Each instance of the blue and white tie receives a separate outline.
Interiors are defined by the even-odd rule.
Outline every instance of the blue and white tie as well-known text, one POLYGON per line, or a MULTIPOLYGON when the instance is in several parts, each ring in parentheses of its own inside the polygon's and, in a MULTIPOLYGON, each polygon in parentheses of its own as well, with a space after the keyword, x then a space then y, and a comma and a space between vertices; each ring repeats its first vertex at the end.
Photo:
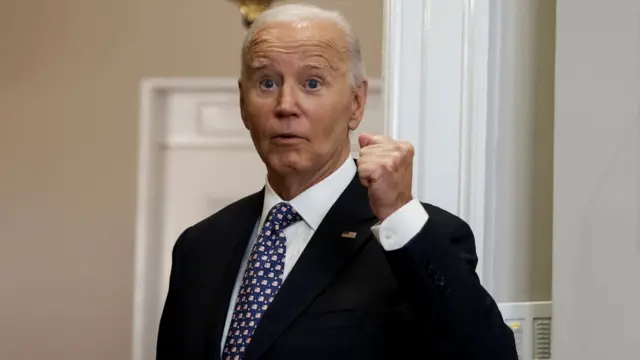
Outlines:
POLYGON ((223 360, 243 360, 246 348, 251 341, 253 334, 268 306, 272 302, 282 283, 286 249, 286 238, 283 230, 290 225, 303 219, 288 203, 279 203, 271 209, 255 243, 252 248, 234 309, 223 352, 223 360))

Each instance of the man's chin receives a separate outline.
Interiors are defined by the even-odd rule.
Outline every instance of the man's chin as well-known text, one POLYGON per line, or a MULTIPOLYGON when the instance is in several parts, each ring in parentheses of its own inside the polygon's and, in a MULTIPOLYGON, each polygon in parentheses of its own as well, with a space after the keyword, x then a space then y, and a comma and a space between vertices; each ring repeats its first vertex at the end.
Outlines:
POLYGON ((276 156, 271 156, 269 159, 269 168, 277 173, 281 175, 286 175, 296 173, 303 172, 310 167, 310 162, 302 158, 296 154, 280 154, 276 156))

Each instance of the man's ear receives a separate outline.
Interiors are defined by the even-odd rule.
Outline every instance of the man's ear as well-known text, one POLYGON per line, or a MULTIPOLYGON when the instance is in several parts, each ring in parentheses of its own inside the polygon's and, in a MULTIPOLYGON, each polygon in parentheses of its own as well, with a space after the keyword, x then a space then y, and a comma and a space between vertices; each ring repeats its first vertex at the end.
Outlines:
POLYGON ((249 130, 248 125, 246 118, 245 101, 245 99, 243 89, 242 79, 241 78, 238 80, 239 100, 239 106, 242 120, 246 129, 249 130))
POLYGON ((353 130, 357 129, 363 117, 368 94, 368 81, 366 80, 362 80, 358 87, 354 88, 352 92, 352 108, 351 117, 349 123, 349 129, 353 130))

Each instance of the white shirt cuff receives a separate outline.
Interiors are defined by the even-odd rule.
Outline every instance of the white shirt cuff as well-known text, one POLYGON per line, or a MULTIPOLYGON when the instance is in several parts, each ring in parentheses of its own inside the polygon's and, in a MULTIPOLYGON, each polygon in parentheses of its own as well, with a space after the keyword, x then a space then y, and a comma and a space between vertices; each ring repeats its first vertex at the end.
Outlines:
POLYGON ((428 219, 428 214, 418 199, 414 199, 402 207, 386 218, 382 223, 378 223, 371 228, 374 235, 385 250, 390 251, 399 249, 406 245, 410 240, 414 238, 423 227, 428 219))

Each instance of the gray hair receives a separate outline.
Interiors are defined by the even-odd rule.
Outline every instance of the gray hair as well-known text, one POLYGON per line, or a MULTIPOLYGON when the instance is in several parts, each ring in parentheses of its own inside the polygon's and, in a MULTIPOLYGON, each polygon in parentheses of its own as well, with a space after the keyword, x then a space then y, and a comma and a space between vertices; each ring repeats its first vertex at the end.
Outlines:
POLYGON ((258 16, 247 32, 242 47, 242 55, 244 60, 248 49, 249 45, 258 30, 273 22, 291 22, 320 20, 329 21, 335 24, 345 32, 349 46, 350 62, 350 68, 349 73, 352 86, 359 87, 365 76, 364 65, 362 60, 360 43, 358 38, 355 34, 346 18, 338 12, 323 9, 313 5, 291 4, 287 4, 274 7, 267 10, 258 16))

